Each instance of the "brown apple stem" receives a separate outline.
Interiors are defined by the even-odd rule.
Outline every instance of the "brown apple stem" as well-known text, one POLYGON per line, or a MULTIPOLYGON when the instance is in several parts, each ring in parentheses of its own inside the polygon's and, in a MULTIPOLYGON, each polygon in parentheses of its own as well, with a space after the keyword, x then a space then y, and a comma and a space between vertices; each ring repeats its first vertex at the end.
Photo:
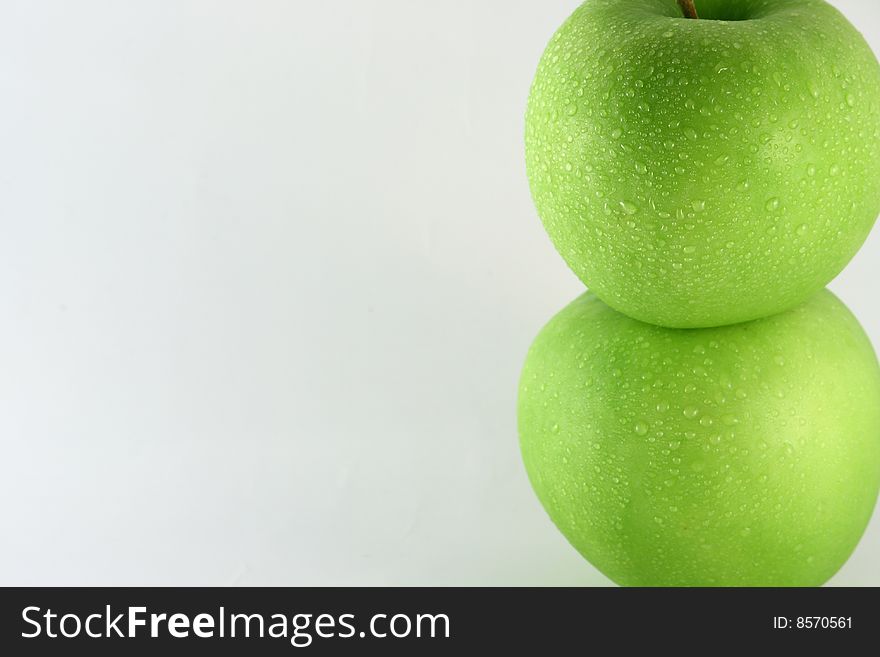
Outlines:
POLYGON ((678 3, 681 8, 683 12, 685 17, 691 19, 699 19, 693 0, 678 0, 678 3))

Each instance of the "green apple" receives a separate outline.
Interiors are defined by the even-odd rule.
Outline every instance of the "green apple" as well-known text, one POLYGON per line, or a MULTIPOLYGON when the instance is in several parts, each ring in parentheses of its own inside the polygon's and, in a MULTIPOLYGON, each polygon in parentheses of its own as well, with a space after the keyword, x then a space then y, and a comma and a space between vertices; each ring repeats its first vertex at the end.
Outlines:
POLYGON ((521 449, 529 478, 545 510, 572 545, 602 572, 621 585, 820 585, 835 573, 853 551, 871 515, 880 483, 880 369, 869 341, 854 316, 827 290, 792 310, 752 322, 698 330, 661 328, 628 318, 587 292, 555 316, 541 332, 530 349, 522 374, 518 405, 521 449))
POLYGON ((551 240, 575 273, 607 304, 636 319, 671 327, 706 327, 749 320, 789 309, 819 290, 843 268, 863 242, 880 210, 880 67, 862 36, 837 10, 821 0, 695 0, 700 19, 684 18, 676 0, 587 0, 551 39, 538 68, 529 98, 525 134, 527 169, 534 201, 551 240))

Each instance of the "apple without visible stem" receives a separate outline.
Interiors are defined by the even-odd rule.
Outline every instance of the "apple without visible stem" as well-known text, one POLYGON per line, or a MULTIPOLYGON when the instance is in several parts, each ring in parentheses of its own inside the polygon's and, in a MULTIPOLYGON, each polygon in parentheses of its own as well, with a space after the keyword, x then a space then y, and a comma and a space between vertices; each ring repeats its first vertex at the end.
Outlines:
POLYGON ((763 317, 790 308, 817 292, 842 269, 864 241, 880 209, 880 67, 865 41, 838 11, 821 0, 695 0, 699 19, 684 18, 676 0, 587 0, 560 29, 546 49, 534 79, 526 116, 526 162, 533 198, 550 238, 574 272, 606 303, 634 318, 675 328, 713 326, 763 317))
POLYGON ((795 309, 753 322, 700 330, 667 329, 636 321, 611 309, 590 293, 581 296, 549 322, 532 345, 521 378, 518 408, 521 449, 529 478, 548 514, 573 546, 609 578, 622 585, 820 585, 835 573, 854 549, 871 515, 880 482, 880 369, 870 343, 855 318, 829 291, 823 291, 795 309))

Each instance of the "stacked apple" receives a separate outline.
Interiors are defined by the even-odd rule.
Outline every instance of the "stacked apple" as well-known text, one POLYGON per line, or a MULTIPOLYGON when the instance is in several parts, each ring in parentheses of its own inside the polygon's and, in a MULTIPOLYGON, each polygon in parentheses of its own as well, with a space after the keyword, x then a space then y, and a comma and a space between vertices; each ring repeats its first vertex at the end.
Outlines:
POLYGON ((822 585, 852 553, 870 518, 880 486, 880 369, 867 336, 847 308, 824 287, 861 247, 880 209, 880 66, 860 34, 837 10, 821 0, 587 0, 555 34, 541 59, 530 94, 526 118, 526 160, 532 194, 543 224, 562 257, 590 290, 552 318, 533 343, 521 377, 518 410, 521 449, 531 483, 552 520, 577 550, 611 579, 623 585, 822 585))

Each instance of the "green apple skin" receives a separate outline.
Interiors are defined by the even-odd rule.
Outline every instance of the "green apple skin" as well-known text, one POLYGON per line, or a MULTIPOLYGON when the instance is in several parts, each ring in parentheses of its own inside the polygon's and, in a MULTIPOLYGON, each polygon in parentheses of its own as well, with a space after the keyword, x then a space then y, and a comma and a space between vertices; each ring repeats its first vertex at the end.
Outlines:
POLYGON ((820 0, 695 0, 701 19, 684 19, 675 0, 587 0, 554 35, 540 62, 528 101, 525 136, 527 171, 536 208, 555 246, 577 276, 607 304, 636 319, 670 327, 705 327, 745 321, 787 310, 810 297, 841 271, 864 241, 880 209, 880 66, 863 38, 837 10, 820 0))
POLYGON ((701 330, 668 329, 639 322, 611 309, 590 292, 583 295, 550 320, 531 347, 521 376, 518 411, 521 450, 530 481, 549 516, 572 545, 599 570, 620 585, 657 586, 811 586, 825 583, 849 557, 868 523, 880 486, 880 369, 868 338, 847 308, 828 291, 787 312, 751 322, 701 330))

